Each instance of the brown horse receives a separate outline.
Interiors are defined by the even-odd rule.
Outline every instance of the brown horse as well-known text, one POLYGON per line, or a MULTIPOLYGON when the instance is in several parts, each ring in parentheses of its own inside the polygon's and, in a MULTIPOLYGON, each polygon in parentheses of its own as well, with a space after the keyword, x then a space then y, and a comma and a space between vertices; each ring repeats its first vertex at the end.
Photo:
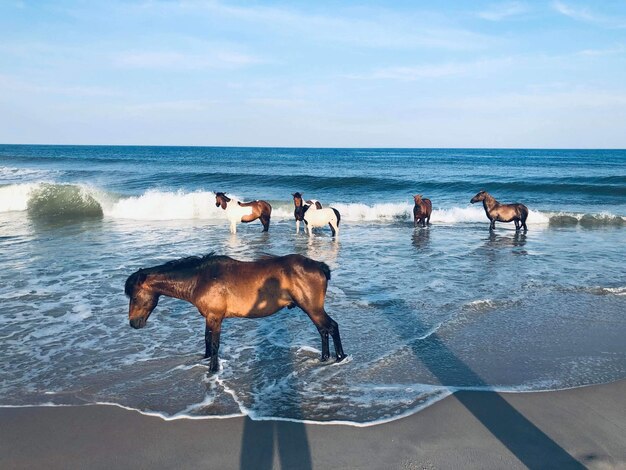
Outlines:
POLYGON ((426 198, 422 199, 422 195, 414 195, 414 200, 415 204, 413 209, 414 219, 414 228, 421 222, 422 226, 425 228, 426 224, 430 225, 430 219, 432 211, 432 205, 431 200, 426 198))
POLYGON ((236 226, 238 222, 242 222, 247 223, 259 219, 263 226, 263 232, 267 232, 269 228, 272 208, 270 204, 265 201, 259 200, 245 203, 228 198, 224 192, 216 192, 216 207, 220 207, 226 211, 226 215, 230 222, 230 230, 232 234, 236 233, 236 226))
POLYGON ((297 192, 292 194, 295 208, 294 211, 294 215, 296 222, 296 232, 299 233, 300 223, 302 221, 304 221, 304 214, 310 207, 314 205, 316 209, 322 209, 322 205, 319 201, 315 200, 307 200, 305 204, 302 197, 304 194, 297 192))
POLYGON ((222 320, 233 317, 258 318, 271 315, 284 308, 300 307, 309 317, 317 328, 322 340, 321 361, 329 359, 329 334, 333 339, 337 362, 347 357, 343 352, 338 325, 326 312, 324 306, 327 284, 331 276, 329 267, 324 263, 296 254, 279 257, 269 256, 250 262, 244 262, 211 253, 203 257, 190 257, 172 261, 158 266, 139 270, 128 277, 125 286, 125 294, 130 298, 129 315, 130 326, 136 329, 144 327, 149 316, 156 306, 161 295, 182 299, 192 303, 206 319, 205 340, 205 357, 210 359, 210 372, 218 371, 218 355, 222 320))
POLYGON ((490 230, 495 229, 495 222, 509 222, 514 221, 517 232, 521 228, 527 231, 526 221, 529 211, 527 207, 521 203, 507 204, 501 204, 485 191, 481 190, 470 200, 471 204, 482 201, 485 212, 491 223, 490 230))

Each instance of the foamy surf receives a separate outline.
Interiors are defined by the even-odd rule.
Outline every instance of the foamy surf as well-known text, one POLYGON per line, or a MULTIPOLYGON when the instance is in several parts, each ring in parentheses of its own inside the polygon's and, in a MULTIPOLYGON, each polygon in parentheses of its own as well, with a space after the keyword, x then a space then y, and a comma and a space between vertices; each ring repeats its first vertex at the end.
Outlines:
MULTIPOLYGON (((15 405, 4 405, 0 404, 0 408, 17 408, 87 406, 110 406, 138 413, 145 416, 158 418, 164 421, 203 420, 221 420, 248 417, 255 421, 279 421, 322 426, 331 425, 339 425, 360 428, 365 428, 397 421, 414 415, 458 392, 468 391, 475 392, 491 392, 508 394, 529 393, 542 393, 568 390, 596 385, 592 384, 569 387, 560 387, 550 380, 543 380, 535 383, 530 386, 504 386, 462 387, 442 386, 423 384, 390 384, 383 387, 373 387, 379 391, 403 393, 411 392, 416 394, 417 404, 396 415, 364 422, 341 419, 322 420, 289 418, 278 416, 267 416, 243 405, 240 401, 240 412, 218 415, 210 415, 194 414, 194 412, 211 406, 214 401, 215 397, 208 393, 201 402, 192 404, 180 411, 172 414, 147 409, 143 409, 109 401, 99 401, 76 404, 60 404, 50 401, 33 404, 15 405)), ((221 381, 215 381, 221 385, 221 381)), ((47 395, 55 395, 54 392, 47 395)))
MULTIPOLYGON (((12 184, 0 187, 0 212, 26 212, 35 217, 62 217, 101 216, 118 219, 146 221, 187 220, 220 220, 225 218, 222 210, 215 206, 215 193, 210 191, 164 191, 153 189, 136 196, 122 197, 85 184, 66 184, 40 182, 12 184)), ((398 202, 373 204, 353 203, 331 203, 326 205, 340 210, 342 222, 356 223, 369 222, 410 222, 412 218, 412 205, 398 202)), ((605 212, 590 213, 543 212, 530 209, 528 226, 565 226, 580 225, 584 227, 605 226, 621 226, 626 223, 626 219, 622 216, 605 212)), ((447 225, 467 223, 486 223, 486 218, 482 206, 467 206, 434 208, 430 223, 447 225)), ((289 201, 273 201, 272 217, 277 220, 292 220, 293 208, 289 201)))

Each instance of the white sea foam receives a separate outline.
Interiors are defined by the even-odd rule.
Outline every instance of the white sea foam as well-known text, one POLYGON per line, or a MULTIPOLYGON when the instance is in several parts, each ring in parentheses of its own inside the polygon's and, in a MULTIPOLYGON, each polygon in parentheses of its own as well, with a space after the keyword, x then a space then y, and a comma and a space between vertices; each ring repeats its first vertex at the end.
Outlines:
POLYGON ((103 210, 105 215, 116 218, 140 220, 167 220, 224 218, 223 211, 215 205, 215 193, 202 191, 194 192, 167 192, 150 190, 140 196, 121 199, 103 210))
POLYGON ((607 295, 626 296, 626 287, 622 286, 623 287, 597 287, 585 288, 584 290, 593 294, 600 295, 607 295))
POLYGON ((52 170, 35 169, 23 168, 19 168, 0 166, 0 180, 15 182, 20 181, 53 177, 58 174, 58 171, 52 170))
POLYGON ((480 300, 476 300, 466 303, 465 306, 472 309, 477 310, 483 310, 492 308, 496 305, 494 301, 490 299, 478 299, 480 300))
POLYGON ((371 205, 359 203, 353 203, 345 204, 339 203, 337 204, 330 204, 329 207, 333 207, 340 212, 342 221, 346 220, 355 222, 362 221, 370 221, 396 219, 409 219, 413 207, 403 203, 383 203, 371 205))
MULTIPOLYGON (((208 191, 171 191, 149 190, 138 196, 126 197, 118 197, 89 185, 56 184, 40 182, 11 184, 0 188, 0 212, 25 211, 29 209, 29 201, 36 197, 40 199, 48 196, 45 190, 58 196, 64 188, 76 188, 84 201, 97 201, 106 217, 135 220, 163 220, 218 219, 225 219, 224 211, 215 206, 215 193, 208 191)), ((335 208, 341 213, 341 222, 412 221, 412 205, 404 203, 384 203, 368 205, 361 203, 331 203, 326 206, 335 208)), ((532 226, 542 226, 550 223, 592 225, 620 224, 626 221, 624 217, 604 212, 596 214, 568 213, 564 212, 545 212, 530 210, 527 225, 532 226)), ((466 206, 434 209, 430 221, 434 224, 482 223, 487 222, 482 206, 466 206)), ((293 209, 289 201, 274 203, 272 218, 280 220, 293 220, 293 209)), ((68 204, 75 204, 76 200, 70 200, 68 195, 68 204)), ((40 208, 43 201, 38 200, 40 208)))
POLYGON ((28 201, 32 191, 39 185, 32 183, 25 183, 21 184, 17 184, 0 187, 0 212, 25 211, 27 208, 28 201))

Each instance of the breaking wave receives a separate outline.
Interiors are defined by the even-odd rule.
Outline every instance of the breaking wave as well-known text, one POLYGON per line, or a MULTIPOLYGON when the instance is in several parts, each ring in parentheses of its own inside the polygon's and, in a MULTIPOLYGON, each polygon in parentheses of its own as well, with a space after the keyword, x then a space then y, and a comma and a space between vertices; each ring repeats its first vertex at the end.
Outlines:
MULTIPOLYGON (((215 206, 214 193, 209 191, 171 191, 149 190, 138 196, 124 197, 103 191, 88 185, 45 183, 20 183, 0 187, 0 212, 24 211, 33 218, 58 217, 106 217, 135 220, 155 220, 224 219, 224 212, 215 206)), ((328 205, 340 210, 342 221, 355 222, 366 222, 387 221, 408 222, 412 220, 412 205, 404 203, 382 203, 370 205, 359 203, 338 203, 328 205)), ((579 225, 584 227, 607 226, 622 226, 626 224, 624 217, 608 213, 588 214, 544 212, 531 210, 528 219, 528 225, 571 226, 579 225)), ((482 207, 466 206, 434 209, 431 218, 431 224, 483 223, 486 219, 482 207)), ((272 216, 276 219, 290 219, 294 216, 291 201, 270 201, 273 207, 272 216)))

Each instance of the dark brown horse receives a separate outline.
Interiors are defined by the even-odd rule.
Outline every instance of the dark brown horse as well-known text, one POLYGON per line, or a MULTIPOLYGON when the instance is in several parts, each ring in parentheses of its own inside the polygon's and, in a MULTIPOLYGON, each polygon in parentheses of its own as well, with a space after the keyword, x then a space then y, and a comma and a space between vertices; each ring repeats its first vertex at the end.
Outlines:
POLYGON ((280 257, 268 256, 252 262, 238 261, 227 256, 217 256, 212 253, 203 257, 190 257, 172 261, 158 266, 139 270, 128 277, 125 286, 125 294, 130 298, 129 315, 130 326, 136 329, 144 327, 149 316, 156 306, 161 295, 182 299, 195 305, 206 320, 205 339, 205 357, 210 358, 210 372, 218 371, 218 355, 222 320, 233 317, 258 318, 271 315, 284 308, 300 307, 309 317, 317 328, 322 340, 321 361, 329 359, 329 335, 332 336, 338 363, 346 357, 343 351, 337 323, 326 312, 324 306, 327 284, 331 276, 329 267, 324 263, 295 254, 280 257))
POLYGON ((236 226, 238 222, 248 223, 258 219, 262 222, 264 232, 268 232, 270 221, 272 208, 270 204, 265 201, 259 200, 248 202, 240 202, 227 197, 225 193, 221 192, 216 192, 216 207, 220 207, 226 211, 227 218, 229 219, 231 233, 236 233, 236 226))
POLYGON ((414 195, 414 200, 415 204, 413 209, 414 219, 414 228, 421 222, 422 226, 425 228, 426 224, 430 225, 430 219, 432 211, 432 205, 431 200, 426 198, 422 199, 422 195, 414 195))
POLYGON ((509 222, 514 221, 516 230, 522 228, 527 231, 526 221, 529 211, 527 207, 521 203, 507 204, 501 204, 485 191, 481 190, 470 200, 471 204, 482 201, 485 212, 491 223, 490 230, 495 229, 495 222, 509 222))
POLYGON ((322 205, 319 201, 315 200, 307 200, 305 203, 303 200, 302 193, 297 192, 292 194, 295 208, 294 211, 294 215, 296 222, 296 233, 299 233, 300 223, 302 221, 304 221, 304 217, 305 213, 310 207, 314 205, 316 209, 322 209, 322 205))

